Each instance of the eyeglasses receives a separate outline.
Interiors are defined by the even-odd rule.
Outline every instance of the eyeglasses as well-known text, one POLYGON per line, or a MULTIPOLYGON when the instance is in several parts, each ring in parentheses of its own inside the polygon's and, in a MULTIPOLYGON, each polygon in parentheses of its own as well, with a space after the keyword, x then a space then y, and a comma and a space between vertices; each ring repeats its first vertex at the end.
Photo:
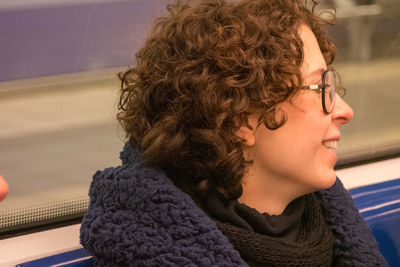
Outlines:
POLYGON ((335 105, 336 91, 336 84, 335 75, 333 71, 331 70, 326 70, 322 75, 322 84, 317 84, 305 86, 302 87, 303 90, 318 90, 318 92, 322 92, 322 107, 325 114, 330 114, 332 111, 335 105))

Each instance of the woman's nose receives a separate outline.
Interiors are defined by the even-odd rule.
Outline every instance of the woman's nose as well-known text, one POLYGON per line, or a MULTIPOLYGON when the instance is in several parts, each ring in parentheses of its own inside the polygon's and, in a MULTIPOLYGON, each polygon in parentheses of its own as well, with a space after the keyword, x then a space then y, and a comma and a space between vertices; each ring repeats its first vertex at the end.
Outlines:
POLYGON ((340 122, 340 125, 346 124, 346 123, 350 122, 354 114, 354 112, 352 108, 338 95, 336 95, 336 101, 335 106, 332 112, 332 120, 334 120, 340 122))

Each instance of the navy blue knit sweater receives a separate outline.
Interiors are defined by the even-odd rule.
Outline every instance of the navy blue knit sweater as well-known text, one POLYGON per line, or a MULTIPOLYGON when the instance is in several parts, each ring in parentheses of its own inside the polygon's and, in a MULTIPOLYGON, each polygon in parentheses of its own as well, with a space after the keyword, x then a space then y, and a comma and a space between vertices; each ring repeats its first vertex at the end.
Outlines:
MULTIPOLYGON (((89 193, 90 199, 90 205, 81 225, 81 244, 95 257, 95 264, 102 266, 246 266, 240 255, 218 229, 214 222, 205 215, 189 196, 177 188, 161 169, 141 166, 139 157, 135 150, 128 143, 121 154, 122 166, 95 172, 89 193)), ((386 266, 385 261, 379 252, 376 242, 367 226, 359 214, 350 196, 338 179, 332 188, 318 192, 321 198, 327 222, 336 238, 333 257, 336 266, 386 266)))

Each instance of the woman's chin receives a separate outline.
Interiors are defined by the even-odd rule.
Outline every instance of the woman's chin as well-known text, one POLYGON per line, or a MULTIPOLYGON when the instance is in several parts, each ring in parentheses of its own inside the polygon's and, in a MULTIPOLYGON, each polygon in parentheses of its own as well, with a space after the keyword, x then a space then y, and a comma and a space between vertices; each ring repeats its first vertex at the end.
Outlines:
POLYGON ((336 180, 336 175, 334 169, 332 168, 324 173, 322 178, 321 179, 321 188, 319 189, 327 189, 333 186, 336 180))

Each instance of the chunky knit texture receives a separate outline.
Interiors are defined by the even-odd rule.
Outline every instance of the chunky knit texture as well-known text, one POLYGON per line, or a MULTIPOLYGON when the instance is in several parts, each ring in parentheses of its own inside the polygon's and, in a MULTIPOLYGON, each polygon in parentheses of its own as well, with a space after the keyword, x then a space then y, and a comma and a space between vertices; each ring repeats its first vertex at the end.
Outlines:
POLYGON ((354 202, 350 195, 344 188, 338 178, 335 185, 329 189, 317 192, 324 207, 326 220, 336 238, 334 246, 334 266, 388 266, 383 257, 379 252, 377 243, 368 226, 364 221, 354 204, 354 202))
MULTIPOLYGON (((162 170, 143 166, 136 151, 128 143, 121 155, 123 165, 115 168, 110 168, 95 173, 89 192, 90 200, 90 205, 81 225, 81 243, 94 257, 96 265, 103 266, 243 266, 247 265, 225 236, 220 232, 214 222, 207 217, 201 209, 197 207, 190 197, 175 186, 162 170)), ((322 203, 325 214, 325 219, 335 236, 335 242, 333 260, 335 266, 387 266, 368 227, 360 216, 351 198, 338 179, 333 187, 318 193, 322 203)))

